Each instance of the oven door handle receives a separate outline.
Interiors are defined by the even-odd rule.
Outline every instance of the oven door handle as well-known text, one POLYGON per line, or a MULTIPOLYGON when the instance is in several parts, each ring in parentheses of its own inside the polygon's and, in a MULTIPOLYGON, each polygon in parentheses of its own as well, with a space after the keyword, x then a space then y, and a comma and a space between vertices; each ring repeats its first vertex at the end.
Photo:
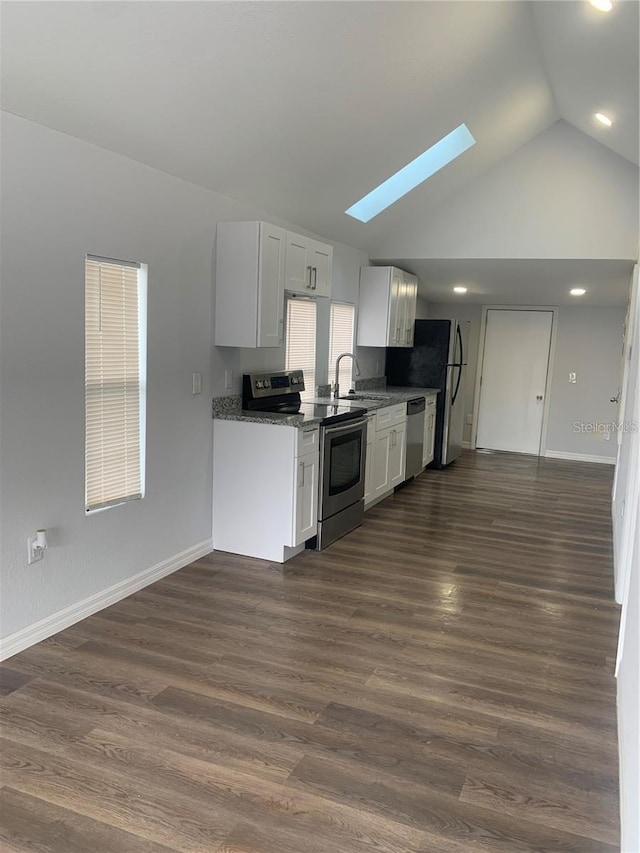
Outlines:
POLYGON ((323 427, 325 436, 330 435, 332 436, 337 435, 357 429, 362 429, 366 428, 367 422, 366 418, 353 420, 341 425, 331 426, 327 426, 323 427))

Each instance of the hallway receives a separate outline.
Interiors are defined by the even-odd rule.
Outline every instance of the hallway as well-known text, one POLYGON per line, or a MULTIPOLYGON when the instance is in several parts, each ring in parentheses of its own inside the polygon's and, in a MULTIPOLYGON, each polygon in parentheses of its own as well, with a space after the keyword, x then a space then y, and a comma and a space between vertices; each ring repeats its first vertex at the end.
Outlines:
POLYGON ((468 451, 447 471, 429 471, 366 514, 363 526, 322 553, 305 552, 283 566, 220 553, 201 560, 5 662, 2 666, 0 832, 3 850, 60 853, 205 853, 514 853, 518 851, 593 853, 618 851, 617 757, 614 666, 619 611, 613 600, 610 510, 612 467, 468 451))

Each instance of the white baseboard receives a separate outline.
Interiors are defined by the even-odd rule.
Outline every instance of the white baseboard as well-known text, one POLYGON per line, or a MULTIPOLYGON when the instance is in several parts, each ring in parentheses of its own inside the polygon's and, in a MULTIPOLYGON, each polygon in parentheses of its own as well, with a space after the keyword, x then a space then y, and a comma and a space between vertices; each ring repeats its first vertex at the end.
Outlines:
POLYGON ((550 458, 561 459, 571 461, 576 461, 594 463, 608 464, 615 465, 616 459, 613 457, 565 452, 553 451, 548 450, 543 453, 546 458, 550 458))
POLYGON ((192 562, 210 553, 213 549, 212 540, 208 539, 181 552, 139 573, 16 632, 3 639, 0 645, 0 661, 8 658, 97 612, 123 599, 156 581, 182 568, 192 562))
POLYGON ((461 445, 463 449, 471 449, 471 442, 469 441, 462 441, 461 445))

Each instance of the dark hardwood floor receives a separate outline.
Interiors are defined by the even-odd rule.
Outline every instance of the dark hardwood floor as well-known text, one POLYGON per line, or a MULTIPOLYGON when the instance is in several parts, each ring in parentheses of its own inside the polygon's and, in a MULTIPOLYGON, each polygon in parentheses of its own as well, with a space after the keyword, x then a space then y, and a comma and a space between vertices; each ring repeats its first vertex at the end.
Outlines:
POLYGON ((0 703, 2 784, 0 802, 2 851, 50 853, 444 853, 539 851, 612 852, 618 849, 617 754, 613 668, 619 615, 611 594, 610 467, 468 452, 447 471, 430 471, 366 514, 364 526, 322 553, 306 552, 282 566, 218 552, 5 662, 0 703))

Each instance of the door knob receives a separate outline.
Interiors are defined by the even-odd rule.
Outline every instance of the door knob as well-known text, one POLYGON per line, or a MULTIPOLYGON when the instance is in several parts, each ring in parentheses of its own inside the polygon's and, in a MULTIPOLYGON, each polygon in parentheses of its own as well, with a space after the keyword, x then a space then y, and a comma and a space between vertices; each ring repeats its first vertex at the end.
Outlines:
POLYGON ((613 403, 619 403, 620 392, 618 392, 618 394, 610 399, 610 402, 613 403))

